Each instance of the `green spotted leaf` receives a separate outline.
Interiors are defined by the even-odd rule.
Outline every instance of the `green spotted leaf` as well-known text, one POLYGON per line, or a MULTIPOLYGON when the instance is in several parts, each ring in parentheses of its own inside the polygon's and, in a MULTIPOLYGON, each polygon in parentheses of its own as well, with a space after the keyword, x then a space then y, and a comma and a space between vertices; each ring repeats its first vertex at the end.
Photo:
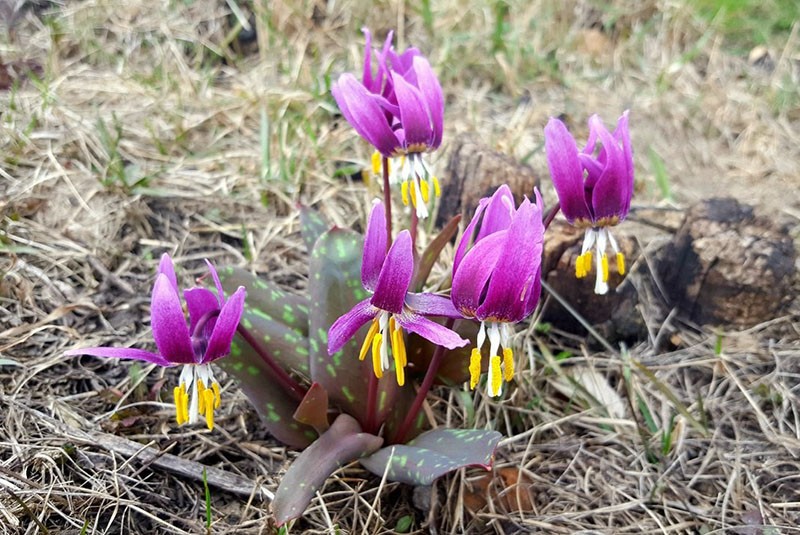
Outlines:
POLYGON ((299 209, 300 217, 301 234, 308 253, 311 254, 318 238, 330 228, 330 226, 317 210, 307 206, 302 206, 299 209))
POLYGON ((358 422, 348 414, 340 414, 328 430, 298 456, 284 475, 276 492, 272 506, 276 521, 279 526, 292 519, 299 517, 303 513, 317 491, 321 489, 326 479, 340 467, 361 457, 375 452, 383 443, 382 438, 363 432, 358 422))
POLYGON ((437 478, 459 468, 471 466, 479 466, 489 470, 491 466, 495 449, 503 435, 495 431, 473 429, 465 430, 457 429, 439 428, 424 433, 404 445, 395 445, 382 448, 373 454, 360 460, 361 464, 374 474, 381 476, 386 472, 388 480, 415 485, 430 485, 437 478))

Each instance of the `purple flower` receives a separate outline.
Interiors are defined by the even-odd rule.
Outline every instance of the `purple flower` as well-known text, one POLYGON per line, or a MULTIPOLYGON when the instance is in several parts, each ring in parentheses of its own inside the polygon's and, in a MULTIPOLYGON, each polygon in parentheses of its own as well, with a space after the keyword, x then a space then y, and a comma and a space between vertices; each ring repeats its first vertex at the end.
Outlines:
POLYGON ((372 322, 358 357, 362 360, 371 351, 374 373, 380 379, 384 371, 390 368, 389 353, 390 345, 395 366, 397 382, 401 387, 404 383, 404 369, 407 363, 403 334, 403 330, 415 333, 435 344, 452 349, 469 343, 453 331, 425 317, 436 316, 462 318, 448 298, 427 293, 412 293, 408 291, 413 277, 414 263, 410 233, 406 230, 400 232, 387 252, 388 237, 386 231, 384 205, 377 201, 370 214, 364 246, 362 262, 362 286, 374 295, 357 304, 348 312, 336 320, 328 331, 328 352, 332 355, 340 350, 365 323, 372 322))
POLYGON ((373 157, 373 169, 376 174, 380 172, 380 156, 401 159, 393 167, 399 170, 391 175, 392 183, 402 184, 403 201, 407 206, 410 200, 420 218, 428 217, 427 205, 430 189, 434 190, 435 195, 441 195, 438 181, 422 157, 422 153, 434 150, 441 145, 443 130, 444 100, 442 89, 427 59, 414 47, 398 55, 391 46, 393 33, 389 33, 382 49, 376 52, 377 71, 373 74, 371 36, 367 29, 363 29, 366 39, 363 73, 360 83, 352 73, 342 74, 332 87, 332 93, 343 115, 361 136, 375 147, 377 152, 373 157))
POLYGON ((620 118, 613 134, 608 131, 598 116, 594 114, 589 121, 589 138, 583 150, 579 152, 576 142, 563 123, 557 119, 551 118, 544 130, 548 163, 563 213, 570 224, 587 229, 581 253, 576 263, 576 277, 582 278, 588 275, 592 265, 592 248, 596 250, 596 264, 597 274, 595 293, 604 294, 608 291, 608 258, 606 250, 608 244, 616 255, 618 271, 623 276, 625 272, 624 257, 607 227, 613 226, 625 219, 629 210, 633 191, 634 175, 631 144, 628 126, 627 110, 620 118))
POLYGON ((176 276, 171 258, 165 253, 161 258, 151 300, 151 320, 152 330, 158 353, 132 348, 94 347, 65 351, 67 356, 82 355, 139 360, 153 363, 166 367, 183 364, 179 385, 174 388, 177 423, 195 423, 200 415, 204 415, 209 429, 213 429, 215 411, 221 404, 220 387, 214 376, 210 363, 230 354, 232 340, 243 312, 245 289, 241 287, 226 301, 220 280, 213 265, 207 261, 210 273, 215 283, 216 293, 201 287, 187 289, 183 292, 190 320, 187 326, 179 294, 176 276))
POLYGON ((477 386, 481 371, 481 351, 488 333, 489 345, 489 375, 487 383, 488 394, 493 397, 500 395, 503 380, 510 381, 514 375, 513 353, 510 343, 512 333, 510 325, 526 318, 533 312, 541 294, 541 261, 543 246, 542 200, 539 191, 535 190, 536 204, 525 198, 517 210, 511 190, 504 184, 492 196, 481 200, 473 218, 465 230, 457 248, 453 266, 452 303, 465 316, 481 321, 476 347, 472 351, 470 362, 470 388, 477 386), (502 362, 498 352, 502 350, 502 362))

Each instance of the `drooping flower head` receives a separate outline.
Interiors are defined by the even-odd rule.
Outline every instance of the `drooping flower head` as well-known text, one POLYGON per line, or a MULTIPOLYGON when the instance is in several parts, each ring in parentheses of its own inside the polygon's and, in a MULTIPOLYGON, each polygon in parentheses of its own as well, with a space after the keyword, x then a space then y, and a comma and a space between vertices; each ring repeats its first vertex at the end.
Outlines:
POLYGON ((139 360, 153 363, 166 367, 183 365, 178 385, 174 389, 177 424, 195 423, 199 416, 204 416, 209 429, 213 429, 215 411, 221 404, 220 387, 214 376, 210 363, 230 354, 232 340, 242 315, 246 293, 244 287, 239 287, 226 301, 218 275, 212 264, 207 261, 208 267, 216 287, 216 293, 201 287, 185 289, 183 293, 191 322, 187 326, 179 294, 176 276, 171 258, 165 253, 161 258, 151 300, 151 327, 158 352, 154 353, 144 350, 131 348, 94 347, 65 351, 68 356, 82 355, 139 360))
POLYGON ((361 83, 350 73, 342 74, 332 87, 332 93, 343 115, 361 136, 375 147, 377 152, 373 156, 373 172, 380 173, 381 156, 395 159, 391 181, 401 185, 403 201, 407 206, 410 200, 420 218, 428 217, 427 205, 431 188, 437 196, 441 194, 438 181, 423 158, 423 153, 437 149, 442 141, 444 106, 443 92, 428 60, 415 48, 409 48, 401 54, 396 53, 391 45, 393 33, 389 33, 381 51, 373 51, 370 30, 363 29, 366 39, 364 66, 361 83), (372 63, 373 53, 377 62, 377 70, 373 72, 372 63))
POLYGON ((470 388, 477 386, 481 371, 481 351, 487 337, 489 341, 489 372, 487 387, 489 396, 500 396, 503 380, 510 381, 514 374, 513 352, 510 343, 511 325, 528 317, 536 307, 541 293, 541 264, 544 230, 542 219, 542 201, 539 192, 535 190, 536 204, 525 198, 518 209, 508 185, 503 185, 489 198, 482 199, 457 248, 453 267, 452 302, 463 315, 481 321, 476 344, 470 359, 470 388))
POLYGON ((362 360, 371 352, 374 372, 379 379, 390 368, 389 351, 390 346, 395 366, 397 382, 401 387, 404 383, 404 374, 407 361, 403 330, 415 333, 435 344, 452 349, 469 343, 453 331, 425 317, 436 316, 456 318, 462 317, 447 298, 428 293, 413 293, 408 291, 413 277, 414 263, 410 233, 406 230, 400 232, 387 252, 388 238, 386 231, 384 205, 379 202, 373 206, 368 223, 362 261, 362 284, 372 295, 354 306, 351 310, 336 320, 328 332, 328 352, 332 355, 340 350, 350 338, 354 336, 360 327, 371 321, 371 325, 358 357, 362 360))
POLYGON ((634 177, 631 142, 628 127, 628 111, 620 117, 615 132, 610 133, 596 114, 589 119, 589 138, 583 150, 579 151, 575 140, 560 120, 552 117, 545 128, 545 142, 549 167, 560 202, 562 211, 570 224, 586 229, 582 250, 576 264, 576 276, 583 279, 592 268, 592 249, 596 251, 596 263, 597 277, 594 292, 604 295, 608 290, 608 258, 606 250, 609 245, 616 256, 618 271, 623 276, 625 272, 624 258, 608 228, 624 220, 629 210, 633 191, 634 177))

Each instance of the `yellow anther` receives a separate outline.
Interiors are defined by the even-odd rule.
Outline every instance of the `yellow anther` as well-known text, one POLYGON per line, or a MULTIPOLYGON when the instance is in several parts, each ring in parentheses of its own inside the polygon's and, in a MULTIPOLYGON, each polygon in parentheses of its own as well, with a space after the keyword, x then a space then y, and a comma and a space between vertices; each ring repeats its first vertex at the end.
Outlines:
POLYGON ((420 181, 420 190, 423 201, 426 203, 429 201, 429 186, 428 182, 423 180, 424 181, 420 181))
POLYGON ((616 255, 616 260, 618 273, 621 275, 625 275, 626 269, 624 256, 622 252, 617 252, 616 255))
POLYGON ((198 413, 204 416, 206 407, 205 401, 206 399, 204 394, 206 390, 202 380, 198 378, 197 382, 198 398, 198 413))
POLYGON ((584 259, 584 255, 579 255, 576 260, 575 269, 575 274, 576 278, 582 278, 586 276, 586 272, 583 265, 584 259))
POLYGON ((434 193, 436 197, 440 197, 441 193, 440 184, 437 177, 433 175, 432 179, 434 191, 434 193))
POLYGON ((379 175, 381 171, 382 155, 378 151, 374 151, 372 155, 371 160, 372 167, 372 171, 374 175, 379 175))
POLYGON ((173 393, 174 401, 176 409, 176 421, 179 426, 184 423, 182 416, 183 416, 182 405, 182 386, 175 386, 173 393))
POLYGON ((413 181, 409 181, 409 193, 411 201, 413 207, 416 208, 417 203, 415 185, 413 181))
POLYGON ((514 367, 513 352, 511 348, 503 348, 503 362, 504 380, 509 383, 514 377, 514 367))
POLYGON ((489 367, 489 378, 488 378, 491 387, 490 392, 496 395, 500 390, 503 378, 500 367, 501 365, 501 359, 499 355, 492 355, 489 367))
POLYGON ((593 256, 591 251, 587 251, 582 255, 584 256, 584 260, 583 262, 585 274, 587 274, 591 271, 593 256))
POLYGON ((189 421, 189 395, 184 385, 181 383, 181 414, 182 422, 185 423, 189 421))
POLYGON ((207 426, 209 430, 213 430, 214 424, 214 393, 212 389, 205 389, 201 398, 204 402, 205 406, 207 409, 205 414, 207 426))
POLYGON ((214 395, 214 409, 218 409, 220 407, 221 403, 221 396, 219 384, 217 382, 213 382, 212 384, 212 388, 214 395))
POLYGON ((609 276, 609 267, 608 256, 605 254, 603 254, 601 259, 602 271, 602 281, 607 283, 609 276))
POLYGON ((371 346, 372 341, 379 328, 379 323, 377 319, 372 322, 361 348, 359 356, 359 360, 364 360, 365 357, 371 346))
POLYGON ((403 182, 401 186, 401 190, 402 200, 404 206, 408 206, 409 202, 408 195, 408 182, 403 182))
POLYGON ((374 373, 377 378, 381 379, 383 374, 382 372, 381 355, 382 335, 378 333, 374 335, 371 348, 372 352, 372 357, 374 373))
POLYGON ((396 371, 396 378, 399 386, 404 386, 404 370, 406 357, 402 331, 401 329, 391 330, 391 342, 396 371))
POLYGON ((470 389, 474 389, 478 383, 480 377, 481 371, 481 354, 479 348, 473 348, 471 352, 469 368, 470 376, 470 389))

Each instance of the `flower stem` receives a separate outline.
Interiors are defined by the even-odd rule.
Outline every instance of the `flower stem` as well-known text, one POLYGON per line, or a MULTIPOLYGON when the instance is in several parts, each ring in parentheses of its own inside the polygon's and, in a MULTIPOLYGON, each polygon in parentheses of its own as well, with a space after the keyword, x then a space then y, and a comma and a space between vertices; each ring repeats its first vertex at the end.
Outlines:
POLYGON ((282 368, 277 363, 272 357, 258 342, 249 331, 240 324, 237 328, 237 331, 242 337, 258 354, 274 375, 274 379, 288 392, 300 402, 305 396, 308 391, 298 383, 282 368))
MULTIPOLYGON (((442 362, 446 349, 442 346, 437 346, 429 364, 424 379, 418 390, 415 398, 404 420, 390 443, 399 444, 404 443, 411 428, 418 416, 422 406, 432 386, 442 362)), ((449 317, 443 325, 448 329, 452 329, 455 319, 449 317)))
POLYGON ((419 219, 417 215, 416 210, 411 210, 411 219, 410 232, 412 244, 412 251, 416 252, 415 248, 419 222, 419 219))
POLYGON ((382 165, 383 185, 384 201, 386 225, 387 245, 387 253, 392 243, 392 208, 391 210, 392 203, 389 176, 389 158, 385 156, 382 156, 382 165))
POLYGON ((547 230, 557 214, 560 210, 560 202, 557 202, 546 215, 543 221, 544 229, 547 230))

